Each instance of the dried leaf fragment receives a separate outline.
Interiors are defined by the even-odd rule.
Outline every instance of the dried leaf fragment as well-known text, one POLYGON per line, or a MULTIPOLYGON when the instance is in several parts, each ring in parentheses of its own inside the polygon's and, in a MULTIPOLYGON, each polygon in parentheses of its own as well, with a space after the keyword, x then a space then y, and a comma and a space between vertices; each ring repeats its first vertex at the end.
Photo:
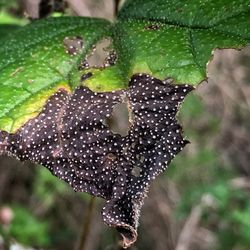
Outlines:
POLYGON ((29 121, 13 135, 0 130, 0 153, 7 153, 15 156, 21 160, 29 160, 41 164, 49 169, 52 173, 72 186, 75 191, 86 192, 103 198, 107 201, 102 212, 104 222, 118 229, 123 238, 123 247, 127 248, 136 241, 138 222, 141 207, 151 181, 157 177, 167 166, 177 153, 181 151, 187 142, 182 136, 182 130, 175 117, 183 98, 194 88, 188 85, 174 85, 166 81, 162 81, 145 74, 136 74, 131 78, 128 89, 110 92, 100 93, 93 92, 84 86, 79 87, 71 94, 62 89, 55 93, 48 101, 43 110, 36 118, 29 121), (133 115, 132 122, 126 135, 121 135, 111 131, 105 120, 111 116, 115 106, 120 103, 124 103, 125 99, 129 104, 129 109, 133 115))

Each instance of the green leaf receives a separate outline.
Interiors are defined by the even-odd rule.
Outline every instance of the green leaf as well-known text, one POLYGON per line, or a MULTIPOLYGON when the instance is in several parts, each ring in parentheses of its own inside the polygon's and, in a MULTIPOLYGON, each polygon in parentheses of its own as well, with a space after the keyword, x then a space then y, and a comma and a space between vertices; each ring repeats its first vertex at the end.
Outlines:
POLYGON ((15 31, 20 28, 20 26, 12 24, 3 24, 1 25, 0 23, 0 41, 4 40, 9 34, 15 31))
MULTIPOLYGON (((173 1, 158 0, 152 1, 128 0, 119 14, 118 20, 113 24, 101 19, 73 17, 52 18, 32 23, 2 38, 0 50, 0 129, 9 132, 8 138, 30 138, 32 142, 36 135, 42 141, 50 138, 46 135, 32 132, 32 136, 19 137, 18 129, 40 113, 49 97, 62 88, 69 92, 73 91, 76 87, 82 84, 88 87, 93 91, 104 92, 126 88, 129 80, 135 73, 147 73, 159 79, 172 78, 175 82, 196 85, 206 77, 206 66, 215 48, 241 48, 250 42, 249 0, 233 1, 173 1), (94 45, 98 51, 99 46, 104 46, 101 53, 109 52, 109 59, 112 51, 114 58, 112 63, 106 63, 107 56, 104 61, 99 58, 94 59, 102 62, 100 66, 86 66, 86 58, 95 57, 94 45), (65 44, 65 38, 67 43, 83 42, 84 46, 74 52, 75 48, 65 44)), ((50 144, 46 149, 36 149, 41 144, 35 144, 30 158, 22 144, 23 140, 10 141, 6 147, 6 132, 0 131, 2 151, 7 151, 27 159, 37 160, 44 151, 47 155, 52 153, 55 160, 58 152, 50 150, 50 144), (12 143, 20 150, 20 155, 16 153, 12 143)), ((55 162, 44 163, 40 161, 56 175, 78 188, 76 183, 71 182, 71 172, 60 173, 60 169, 55 167, 55 162)), ((136 95, 141 92, 141 79, 138 75, 132 79, 137 89, 130 90, 136 95)), ((33 132, 40 126, 46 130, 47 123, 42 121, 43 117, 41 114, 38 123, 31 120, 33 132)), ((73 96, 73 104, 69 113, 69 119, 81 102, 73 96)), ((155 84, 163 84, 159 80, 143 75, 145 84, 150 85, 148 79, 155 84)), ((59 110, 53 118, 53 126, 61 118, 59 110)), ((136 231, 131 230, 133 239, 126 243, 128 247, 136 238, 136 231)), ((61 146, 60 135, 52 144, 61 146)), ((179 98, 184 98, 184 93, 188 90, 185 86, 179 98)), ((174 131, 170 130, 168 134, 181 133, 179 129, 174 131)), ((101 94, 94 93, 102 98, 112 93, 101 94)), ((154 92, 149 92, 149 98, 155 99, 154 92)), ((165 162, 161 161, 153 164, 161 166, 165 162)), ((170 108, 175 112, 178 104, 170 108)), ((172 101, 177 100, 175 96, 168 98, 172 101)), ((158 175, 161 170, 157 170, 152 176, 158 175)), ((126 148, 133 148, 131 144, 126 144, 126 148)), ((219 193, 225 195, 225 190, 221 189, 219 193)), ((53 109, 47 108, 47 112, 53 112, 53 109)), ((61 91, 65 96, 69 96, 65 91, 61 91)), ((78 190, 83 190, 80 182, 78 190)), ((62 104, 54 101, 55 106, 62 104)), ((144 117, 149 122, 155 121, 144 117)), ((88 100, 83 101, 87 107, 88 100)), ((79 118, 75 113, 73 119, 79 118)), ((93 157, 90 152, 90 163, 93 157)), ((148 100, 146 96, 141 102, 148 100)), ((92 112, 90 105, 87 110, 92 112)), ((94 130, 95 136, 100 135, 94 130)), ((78 95, 79 100, 84 96, 78 95)), ((81 128, 77 126, 75 132, 81 128)), ((154 85, 153 90, 158 90, 154 85)), ((52 116, 47 116, 49 121, 52 116)), ((62 103, 67 99, 61 99, 62 103)), ((49 101, 48 106, 53 105, 49 101)), ((168 152, 173 155, 169 148, 168 152)), ((30 131, 24 129, 25 133, 30 131)), ((189 90, 193 89, 188 85, 189 90)), ((163 139, 158 142, 163 143, 163 139)), ((141 205, 136 204, 136 208, 141 205)))
POLYGON ((9 35, 3 42, 3 44, 0 48, 0 86, 1 90, 0 103, 0 129, 13 132, 25 123, 29 119, 36 116, 41 110, 48 98, 60 88, 66 88, 69 92, 75 83, 69 81, 69 74, 74 68, 81 55, 71 56, 65 52, 63 41, 66 36, 83 36, 86 51, 97 41, 107 33, 110 25, 108 21, 97 19, 84 18, 64 17, 44 20, 28 25, 9 35))
MULTIPOLYGON (((21 19, 11 15, 5 11, 1 11, 1 4, 0 7, 0 24, 7 24, 24 25, 28 23, 28 21, 23 18, 24 19, 21 19)), ((10 3, 9 3, 10 5, 12 4, 10 3)), ((10 7, 12 6, 7 6, 10 7)))
POLYGON ((119 18, 124 28, 129 34, 126 39, 130 41, 135 54, 133 62, 133 72, 141 71, 149 73, 162 79, 166 77, 172 77, 178 82, 183 82, 196 85, 206 78, 206 64, 210 60, 213 50, 217 48, 241 48, 250 42, 250 0, 232 1, 225 0, 219 2, 214 0, 200 1, 174 1, 158 0, 154 1, 148 0, 128 0, 119 13, 119 18))
MULTIPOLYGON (((179 26, 184 26, 196 28, 208 28, 217 26, 224 22, 227 22, 233 19, 241 18, 242 16, 249 17, 250 7, 250 0, 222 0, 218 1, 214 0, 206 0, 202 1, 192 0, 177 0, 173 1, 169 0, 127 0, 119 14, 119 19, 126 19, 131 18, 149 20, 160 21, 164 23, 173 24, 179 26)), ((237 25, 246 27, 245 33, 250 28, 240 22, 237 25)))
POLYGON ((49 231, 49 224, 45 221, 42 222, 39 220, 28 211, 24 208, 19 206, 15 206, 14 208, 13 206, 14 217, 13 221, 10 226, 9 230, 10 234, 15 240, 28 246, 31 245, 47 246, 50 244, 49 231))

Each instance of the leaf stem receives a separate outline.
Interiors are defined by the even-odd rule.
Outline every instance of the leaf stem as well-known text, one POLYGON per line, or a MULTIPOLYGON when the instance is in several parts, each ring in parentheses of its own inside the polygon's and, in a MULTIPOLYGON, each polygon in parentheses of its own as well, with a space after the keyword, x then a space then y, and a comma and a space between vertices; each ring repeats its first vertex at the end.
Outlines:
POLYGON ((116 18, 118 13, 120 0, 114 0, 115 7, 114 10, 114 14, 116 18))
POLYGON ((92 196, 87 209, 86 214, 84 217, 83 223, 82 226, 82 231, 80 236, 80 240, 79 247, 76 249, 81 250, 86 250, 86 245, 87 241, 90 231, 92 221, 95 208, 95 204, 96 198, 92 196))
POLYGON ((4 241, 4 248, 5 250, 9 250, 10 248, 10 241, 9 228, 5 226, 0 226, 0 236, 2 236, 4 241))

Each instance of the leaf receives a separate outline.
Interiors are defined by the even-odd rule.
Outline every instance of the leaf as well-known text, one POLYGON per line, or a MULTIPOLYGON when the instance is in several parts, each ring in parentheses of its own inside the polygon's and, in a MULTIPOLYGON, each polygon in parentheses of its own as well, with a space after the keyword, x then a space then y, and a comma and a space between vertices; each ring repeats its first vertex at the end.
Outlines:
POLYGON ((109 22, 104 20, 97 19, 65 17, 45 20, 28 25, 14 33, 9 35, 0 49, 0 86, 1 90, 0 105, 0 129, 12 132, 16 131, 21 126, 29 119, 37 116, 49 97, 59 89, 62 88, 69 90, 74 87, 74 83, 69 81, 69 74, 75 66, 81 55, 71 56, 65 52, 63 41, 66 36, 84 36, 84 50, 88 50, 90 46, 108 32, 109 22))
POLYGON ((20 130, 13 134, 5 132, 0 133, 0 152, 5 152, 16 157, 22 161, 29 160, 45 166, 56 176, 70 184, 78 192, 86 192, 103 198, 107 201, 103 210, 103 219, 108 225, 116 227, 123 237, 124 241, 124 247, 130 246, 136 239, 139 213, 150 182, 164 170, 177 153, 181 151, 187 142, 182 137, 182 130, 175 117, 179 107, 184 98, 193 88, 187 85, 175 85, 167 81, 163 82, 144 74, 134 75, 130 82, 128 89, 101 93, 93 92, 87 87, 80 86, 71 94, 64 90, 60 90, 49 99, 42 112, 35 118, 26 123, 20 130), (106 120, 111 117, 115 106, 120 103, 128 109, 129 128, 126 134, 122 135, 113 131, 106 120))
POLYGON ((139 71, 146 72, 162 79, 167 76, 173 78, 179 83, 185 82, 191 84, 196 85, 206 78, 206 64, 210 59, 212 51, 216 48, 241 48, 250 42, 250 0, 232 1, 225 0, 219 2, 214 0, 206 1, 177 1, 159 0, 155 1, 147 0, 127 0, 118 16, 123 26, 123 32, 127 31, 124 36, 126 44, 129 40, 134 53, 132 72, 139 71))
MULTIPOLYGON (((206 65, 214 48, 224 48, 231 47, 240 48, 249 42, 249 20, 247 16, 248 4, 244 1, 231 12, 229 19, 218 20, 224 15, 217 14, 227 8, 232 8, 234 1, 230 6, 221 4, 216 10, 214 21, 210 21, 206 27, 201 26, 205 23, 204 15, 199 19, 193 17, 200 14, 201 6, 191 3, 186 5, 181 15, 169 14, 178 12, 180 4, 171 4, 167 1, 147 1, 142 4, 138 1, 128 1, 120 13, 120 21, 113 26, 104 20, 81 18, 58 18, 37 22, 22 29, 6 41, 6 45, 0 49, 1 56, 0 61, 0 85, 4 94, 0 100, 0 129, 14 132, 29 119, 37 115, 50 95, 60 88, 74 87, 80 84, 81 75, 88 75, 90 71, 95 74, 84 80, 84 85, 95 91, 107 91, 124 88, 129 80, 134 74, 142 72, 150 74, 162 80, 169 76, 179 83, 184 82, 195 85, 202 81, 206 76, 206 65), (116 64, 106 68, 83 69, 79 72, 75 69, 81 57, 92 52, 92 46, 104 37, 109 37, 113 48, 118 56, 116 64), (66 35, 68 36, 76 34, 85 36, 86 47, 82 54, 73 58, 64 53, 63 42, 66 35), (173 25, 179 16, 178 22, 183 26, 173 25), (154 9, 159 15, 150 16, 154 9), (150 18, 158 22, 145 21, 150 18), (144 11, 133 11, 133 8, 144 11), (131 20, 132 16, 137 20, 131 20), (192 10, 193 15, 188 11, 192 10), (84 27, 80 32, 80 27, 84 27), (216 28, 214 25, 216 19, 216 28), (12 62, 9 58, 13 58, 12 62)), ((213 1, 209 1, 210 6, 215 3, 213 1)))
MULTIPOLYGON (((148 0, 127 0, 119 14, 119 19, 127 19, 129 18, 159 21, 169 24, 180 26, 184 26, 196 28, 208 28, 217 26, 224 22, 225 23, 230 20, 244 16, 246 18, 250 10, 250 0, 223 0, 219 1, 213 0, 200 1, 192 0, 188 1, 178 0, 173 1, 167 0, 158 0, 154 1, 148 0)), ((250 28, 243 24, 245 23, 239 22, 239 26, 245 27, 245 32, 250 28)))
MULTIPOLYGON (((1 9, 1 2, 0 5, 0 24, 4 24, 8 25, 12 24, 13 25, 18 25, 18 26, 27 24, 27 19, 26 21, 23 17, 23 19, 17 18, 14 16, 10 14, 9 13, 2 10, 1 9)), ((11 9, 11 4, 8 0, 8 4, 10 4, 10 6, 6 6, 11 9)))
POLYGON ((7 36, 14 31, 15 31, 19 28, 21 27, 19 25, 5 24, 0 24, 0 40, 2 40, 6 39, 6 35, 7 36))

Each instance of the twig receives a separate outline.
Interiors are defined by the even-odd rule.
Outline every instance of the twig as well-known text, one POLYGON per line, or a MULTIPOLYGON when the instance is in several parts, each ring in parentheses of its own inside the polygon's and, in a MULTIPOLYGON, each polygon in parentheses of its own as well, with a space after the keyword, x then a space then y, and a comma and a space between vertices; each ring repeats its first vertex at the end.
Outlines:
POLYGON ((82 228, 82 232, 80 236, 80 240, 79 247, 76 249, 81 250, 86 250, 86 245, 88 237, 90 232, 91 224, 92 221, 95 208, 95 202, 96 198, 95 197, 91 197, 90 204, 89 202, 87 213, 86 211, 86 216, 84 216, 83 226, 82 228))
POLYGON ((184 226, 181 233, 180 234, 177 245, 175 249, 176 250, 188 250, 196 230, 201 217, 202 211, 201 205, 197 205, 192 209, 191 213, 184 226))
POLYGON ((117 16, 119 9, 120 0, 114 0, 115 6, 114 12, 114 16, 117 17, 117 16))
POLYGON ((3 245, 5 250, 9 250, 10 248, 10 241, 9 228, 5 226, 0 226, 0 235, 3 237, 4 243, 3 245))
POLYGON ((240 177, 232 179, 229 182, 230 186, 235 189, 250 189, 250 178, 248 177, 240 177))

